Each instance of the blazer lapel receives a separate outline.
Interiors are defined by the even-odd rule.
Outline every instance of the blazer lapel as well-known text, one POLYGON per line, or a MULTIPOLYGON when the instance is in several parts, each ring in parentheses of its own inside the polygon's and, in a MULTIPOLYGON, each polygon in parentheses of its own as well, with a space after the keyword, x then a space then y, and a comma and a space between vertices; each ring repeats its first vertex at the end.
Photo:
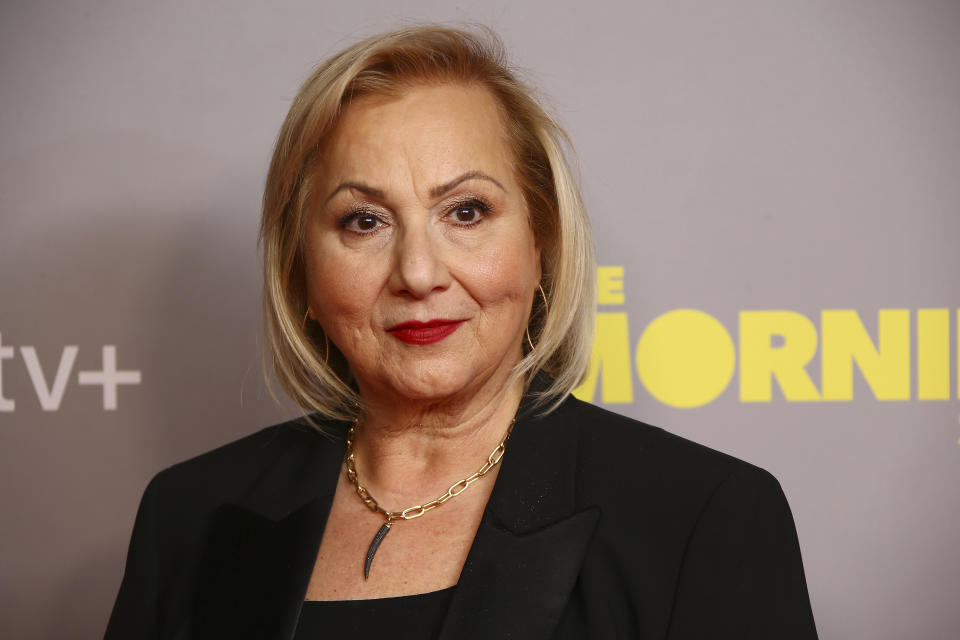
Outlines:
POLYGON ((473 638, 512 637, 533 640, 551 637, 577 580, 585 553, 600 516, 596 506, 576 511, 575 488, 577 450, 575 432, 560 415, 562 408, 544 418, 520 418, 514 427, 493 492, 467 559, 440 636, 441 640, 468 640, 473 638))
MULTIPOLYGON (((472 638, 514 637, 532 640, 550 638, 574 588, 586 550, 601 514, 596 506, 577 511, 575 500, 577 452, 576 436, 561 408, 544 418, 527 417, 522 407, 492 493, 441 631, 440 640, 468 640, 472 638)), ((283 435, 291 442, 283 442, 253 488, 236 504, 223 504, 217 512, 202 560, 191 638, 206 640, 215 638, 289 640, 294 634, 333 497, 344 452, 343 434, 333 442, 306 428, 283 435)))
POLYGON ((284 442, 273 443, 279 450, 266 467, 257 482, 239 504, 223 504, 217 511, 202 559, 191 637, 200 640, 221 638, 266 640, 292 638, 295 630, 331 505, 344 448, 342 439, 332 441, 306 428, 304 432, 283 433, 284 442))

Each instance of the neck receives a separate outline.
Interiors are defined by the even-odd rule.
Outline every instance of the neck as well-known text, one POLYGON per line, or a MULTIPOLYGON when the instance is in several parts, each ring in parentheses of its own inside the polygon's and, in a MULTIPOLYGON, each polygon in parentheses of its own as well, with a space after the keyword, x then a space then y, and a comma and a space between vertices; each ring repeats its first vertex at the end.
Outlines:
POLYGON ((357 471, 365 486, 388 508, 393 509, 423 502, 446 490, 452 483, 473 473, 486 461, 488 455, 504 438, 515 416, 523 394, 522 380, 508 386, 504 385, 483 397, 474 396, 472 402, 460 404, 448 403, 415 407, 390 407, 372 405, 356 429, 354 447, 357 471))

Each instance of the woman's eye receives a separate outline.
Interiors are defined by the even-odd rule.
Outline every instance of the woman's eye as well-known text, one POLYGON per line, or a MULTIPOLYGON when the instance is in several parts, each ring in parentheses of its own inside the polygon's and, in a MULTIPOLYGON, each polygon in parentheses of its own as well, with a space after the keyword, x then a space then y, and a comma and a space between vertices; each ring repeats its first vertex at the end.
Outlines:
POLYGON ((344 229, 359 234, 367 234, 375 232, 383 223, 379 217, 373 214, 366 212, 355 212, 348 215, 341 220, 341 224, 344 229))
POLYGON ((452 210, 450 214, 454 222, 463 226, 470 226, 479 223, 488 211, 488 207, 484 204, 478 201, 473 201, 458 205, 452 210))

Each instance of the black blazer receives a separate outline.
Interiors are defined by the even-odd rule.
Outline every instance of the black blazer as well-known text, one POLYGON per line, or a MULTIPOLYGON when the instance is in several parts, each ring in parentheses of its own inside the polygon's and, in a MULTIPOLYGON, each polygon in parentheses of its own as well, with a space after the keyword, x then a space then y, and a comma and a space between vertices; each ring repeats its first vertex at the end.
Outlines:
MULTIPOLYGON (((442 629, 441 639, 510 638, 529 640, 553 638, 736 639, 809 640, 816 636, 792 515, 777 481, 764 470, 657 429, 571 398, 546 417, 533 418, 521 411, 442 629)), ((340 437, 330 439, 295 421, 274 426, 159 473, 147 487, 135 522, 125 573, 106 634, 106 639, 290 639, 294 633, 344 457, 344 425, 329 425, 340 437)))

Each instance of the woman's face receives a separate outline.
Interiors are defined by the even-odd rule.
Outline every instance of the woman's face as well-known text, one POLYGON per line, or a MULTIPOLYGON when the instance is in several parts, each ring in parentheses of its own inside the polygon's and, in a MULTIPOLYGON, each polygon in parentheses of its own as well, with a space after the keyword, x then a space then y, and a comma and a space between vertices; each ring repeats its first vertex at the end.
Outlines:
POLYGON ((485 386, 501 384, 522 354, 522 342, 534 294, 540 280, 540 258, 510 154, 498 106, 486 89, 458 84, 409 88, 398 98, 365 97, 346 109, 317 170, 317 202, 309 220, 306 236, 306 280, 312 315, 347 359, 363 395, 369 399, 408 399, 425 402, 471 396, 485 386))

